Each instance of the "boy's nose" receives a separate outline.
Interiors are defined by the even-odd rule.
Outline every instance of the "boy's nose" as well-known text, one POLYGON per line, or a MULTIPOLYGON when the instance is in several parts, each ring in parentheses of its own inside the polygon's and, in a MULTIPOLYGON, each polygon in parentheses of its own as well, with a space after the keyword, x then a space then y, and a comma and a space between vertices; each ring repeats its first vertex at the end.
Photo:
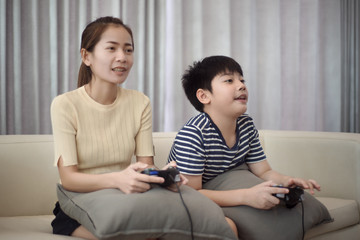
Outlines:
POLYGON ((246 86, 245 83, 240 80, 239 83, 239 90, 246 90, 246 86))
POLYGON ((246 86, 244 85, 240 87, 239 90, 242 91, 246 90, 246 86))

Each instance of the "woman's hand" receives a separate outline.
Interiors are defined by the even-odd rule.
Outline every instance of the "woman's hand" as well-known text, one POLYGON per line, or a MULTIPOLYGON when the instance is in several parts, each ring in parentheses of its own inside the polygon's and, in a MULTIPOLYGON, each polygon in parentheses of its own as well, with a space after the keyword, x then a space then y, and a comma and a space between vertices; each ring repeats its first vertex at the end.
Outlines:
POLYGON ((321 190, 321 186, 314 180, 311 179, 307 180, 300 178, 289 178, 286 183, 285 186, 289 187, 293 187, 298 186, 304 189, 308 189, 309 191, 312 195, 315 193, 314 190, 315 189, 319 191, 321 190))
POLYGON ((122 191, 127 194, 132 193, 140 193, 148 191, 151 187, 150 183, 158 183, 160 184, 164 182, 163 177, 151 176, 141 173, 141 171, 149 167, 149 165, 141 162, 137 162, 128 166, 127 168, 120 172, 111 173, 113 176, 114 186, 122 191))

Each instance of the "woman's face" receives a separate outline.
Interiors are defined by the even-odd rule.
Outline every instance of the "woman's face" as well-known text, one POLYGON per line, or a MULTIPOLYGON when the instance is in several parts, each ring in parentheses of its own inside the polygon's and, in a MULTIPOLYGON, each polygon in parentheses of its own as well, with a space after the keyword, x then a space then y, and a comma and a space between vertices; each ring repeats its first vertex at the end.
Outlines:
POLYGON ((117 84, 122 84, 126 79, 130 71, 133 64, 133 48, 131 36, 123 26, 110 25, 103 33, 99 41, 92 52, 87 52, 83 57, 84 63, 91 68, 93 75, 92 80, 101 81, 117 84))

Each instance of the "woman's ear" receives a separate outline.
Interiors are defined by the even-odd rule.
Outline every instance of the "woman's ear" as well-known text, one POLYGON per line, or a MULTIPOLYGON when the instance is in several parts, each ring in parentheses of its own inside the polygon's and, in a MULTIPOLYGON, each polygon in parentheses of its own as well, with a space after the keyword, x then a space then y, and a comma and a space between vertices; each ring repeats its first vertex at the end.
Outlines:
POLYGON ((89 67, 90 65, 90 58, 89 60, 90 55, 88 51, 84 48, 82 48, 81 51, 81 55, 82 61, 85 65, 89 67))
POLYGON ((196 95, 197 99, 203 104, 205 105, 210 103, 209 91, 207 90, 201 89, 201 88, 197 90, 196 95))

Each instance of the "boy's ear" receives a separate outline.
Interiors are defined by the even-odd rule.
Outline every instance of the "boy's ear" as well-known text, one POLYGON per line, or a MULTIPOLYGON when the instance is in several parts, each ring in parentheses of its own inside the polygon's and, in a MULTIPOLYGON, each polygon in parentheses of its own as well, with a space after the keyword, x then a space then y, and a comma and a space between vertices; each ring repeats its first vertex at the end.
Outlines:
POLYGON ((90 66, 89 53, 86 49, 82 48, 81 51, 81 55, 82 61, 86 66, 90 66))
POLYGON ((197 99, 203 104, 205 105, 210 103, 209 91, 207 90, 201 89, 201 88, 197 90, 196 95, 197 99))

